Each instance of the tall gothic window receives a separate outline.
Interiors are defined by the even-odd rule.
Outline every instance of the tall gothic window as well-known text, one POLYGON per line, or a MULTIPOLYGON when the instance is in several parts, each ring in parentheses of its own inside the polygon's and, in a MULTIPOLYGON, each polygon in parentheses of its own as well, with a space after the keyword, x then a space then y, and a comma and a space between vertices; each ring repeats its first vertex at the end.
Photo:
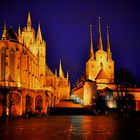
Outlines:
POLYGON ((2 48, 1 53, 1 80, 4 81, 5 79, 5 74, 6 60, 6 48, 4 48, 6 47, 2 48))
POLYGON ((15 53, 14 49, 11 49, 10 52, 10 81, 15 81, 15 53))

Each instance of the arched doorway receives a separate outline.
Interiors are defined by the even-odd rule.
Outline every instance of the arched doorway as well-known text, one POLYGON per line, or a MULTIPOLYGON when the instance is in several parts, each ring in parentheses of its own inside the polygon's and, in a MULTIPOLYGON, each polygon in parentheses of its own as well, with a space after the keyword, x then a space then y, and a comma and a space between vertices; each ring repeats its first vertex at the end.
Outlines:
POLYGON ((49 107, 49 95, 47 91, 45 92, 46 98, 45 97, 46 107, 46 112, 48 115, 50 110, 49 107))
POLYGON ((9 115, 12 116, 21 116, 22 114, 22 107, 21 102, 22 104, 21 99, 21 94, 19 92, 15 91, 9 93, 7 99, 8 97, 7 107, 8 105, 9 111, 9 115))
POLYGON ((42 109, 43 111, 43 99, 41 95, 37 95, 35 99, 35 110, 38 110, 40 113, 42 109))
POLYGON ((34 98, 32 98, 28 95, 26 95, 26 113, 31 113, 32 111, 33 99, 34 98))

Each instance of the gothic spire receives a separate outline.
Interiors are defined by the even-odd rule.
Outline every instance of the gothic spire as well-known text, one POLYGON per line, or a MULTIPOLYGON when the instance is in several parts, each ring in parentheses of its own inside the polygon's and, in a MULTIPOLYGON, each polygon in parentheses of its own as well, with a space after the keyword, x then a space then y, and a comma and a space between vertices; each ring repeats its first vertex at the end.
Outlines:
POLYGON ((55 77, 57 77, 57 69, 55 69, 55 77))
POLYGON ((110 47, 110 43, 109 34, 109 29, 107 25, 107 45, 106 43, 107 51, 107 55, 108 59, 112 59, 112 56, 110 47))
POLYGON ((36 38, 37 42, 40 42, 41 44, 42 40, 42 35, 40 25, 40 23, 38 23, 38 29, 36 38))
POLYGON ((22 35, 21 34, 20 24, 19 23, 18 30, 18 36, 22 35))
POLYGON ((29 29, 30 31, 31 27, 31 20, 30 11, 28 12, 27 25, 27 31, 29 29))
POLYGON ((6 40, 7 36, 7 35, 6 22, 5 20, 4 23, 2 38, 0 39, 5 40, 6 40))
POLYGON ((89 58, 94 58, 93 43, 92 34, 92 25, 90 25, 90 47, 89 54, 89 58))
POLYGON ((102 39, 101 30, 100 21, 100 17, 98 17, 98 44, 97 48, 100 50, 101 49, 103 49, 102 39))
POLYGON ((67 70, 67 79, 69 79, 69 74, 67 70))
POLYGON ((64 74, 62 68, 61 60, 60 59, 59 68, 59 77, 64 78, 64 74))

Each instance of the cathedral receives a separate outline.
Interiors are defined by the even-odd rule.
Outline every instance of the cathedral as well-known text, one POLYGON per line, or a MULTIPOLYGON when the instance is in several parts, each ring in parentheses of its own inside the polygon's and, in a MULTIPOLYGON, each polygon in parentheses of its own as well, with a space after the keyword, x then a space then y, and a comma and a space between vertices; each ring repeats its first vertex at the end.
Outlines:
POLYGON ((93 48, 92 29, 92 25, 90 25, 90 44, 89 53, 89 57, 85 65, 85 71, 80 78, 76 83, 72 90, 72 94, 79 98, 80 102, 85 105, 88 105, 92 103, 92 98, 94 98, 95 99, 97 95, 96 94, 97 90, 102 90, 108 87, 109 89, 113 89, 115 88, 114 79, 114 62, 112 58, 112 54, 111 52, 109 35, 108 26, 107 29, 106 50, 106 51, 104 50, 102 40, 102 36, 100 22, 100 16, 98 19, 98 35, 97 50, 95 53, 93 48))
POLYGON ((4 23, 4 27, 0 42, 0 116, 4 115, 19 116, 29 113, 35 114, 39 113, 46 114, 48 107, 52 107, 59 102, 64 99, 68 99, 70 94, 70 85, 68 73, 64 74, 61 61, 61 59, 59 63, 59 71, 55 70, 55 73, 52 72, 46 64, 46 42, 43 40, 41 30, 40 23, 38 23, 38 29, 36 34, 32 24, 31 17, 29 11, 27 19, 27 25, 21 30, 19 25, 17 33, 10 27, 8 30, 6 27, 6 23, 4 23))

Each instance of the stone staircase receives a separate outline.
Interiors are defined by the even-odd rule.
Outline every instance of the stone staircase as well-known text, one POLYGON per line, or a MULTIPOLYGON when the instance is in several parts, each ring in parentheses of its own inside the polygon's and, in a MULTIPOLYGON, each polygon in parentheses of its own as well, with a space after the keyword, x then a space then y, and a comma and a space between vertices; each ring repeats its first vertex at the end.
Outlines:
POLYGON ((49 110, 49 115, 96 115, 96 112, 86 107, 82 107, 81 105, 73 103, 71 100, 65 100, 63 101, 57 105, 53 106, 55 107, 50 107, 49 110))

